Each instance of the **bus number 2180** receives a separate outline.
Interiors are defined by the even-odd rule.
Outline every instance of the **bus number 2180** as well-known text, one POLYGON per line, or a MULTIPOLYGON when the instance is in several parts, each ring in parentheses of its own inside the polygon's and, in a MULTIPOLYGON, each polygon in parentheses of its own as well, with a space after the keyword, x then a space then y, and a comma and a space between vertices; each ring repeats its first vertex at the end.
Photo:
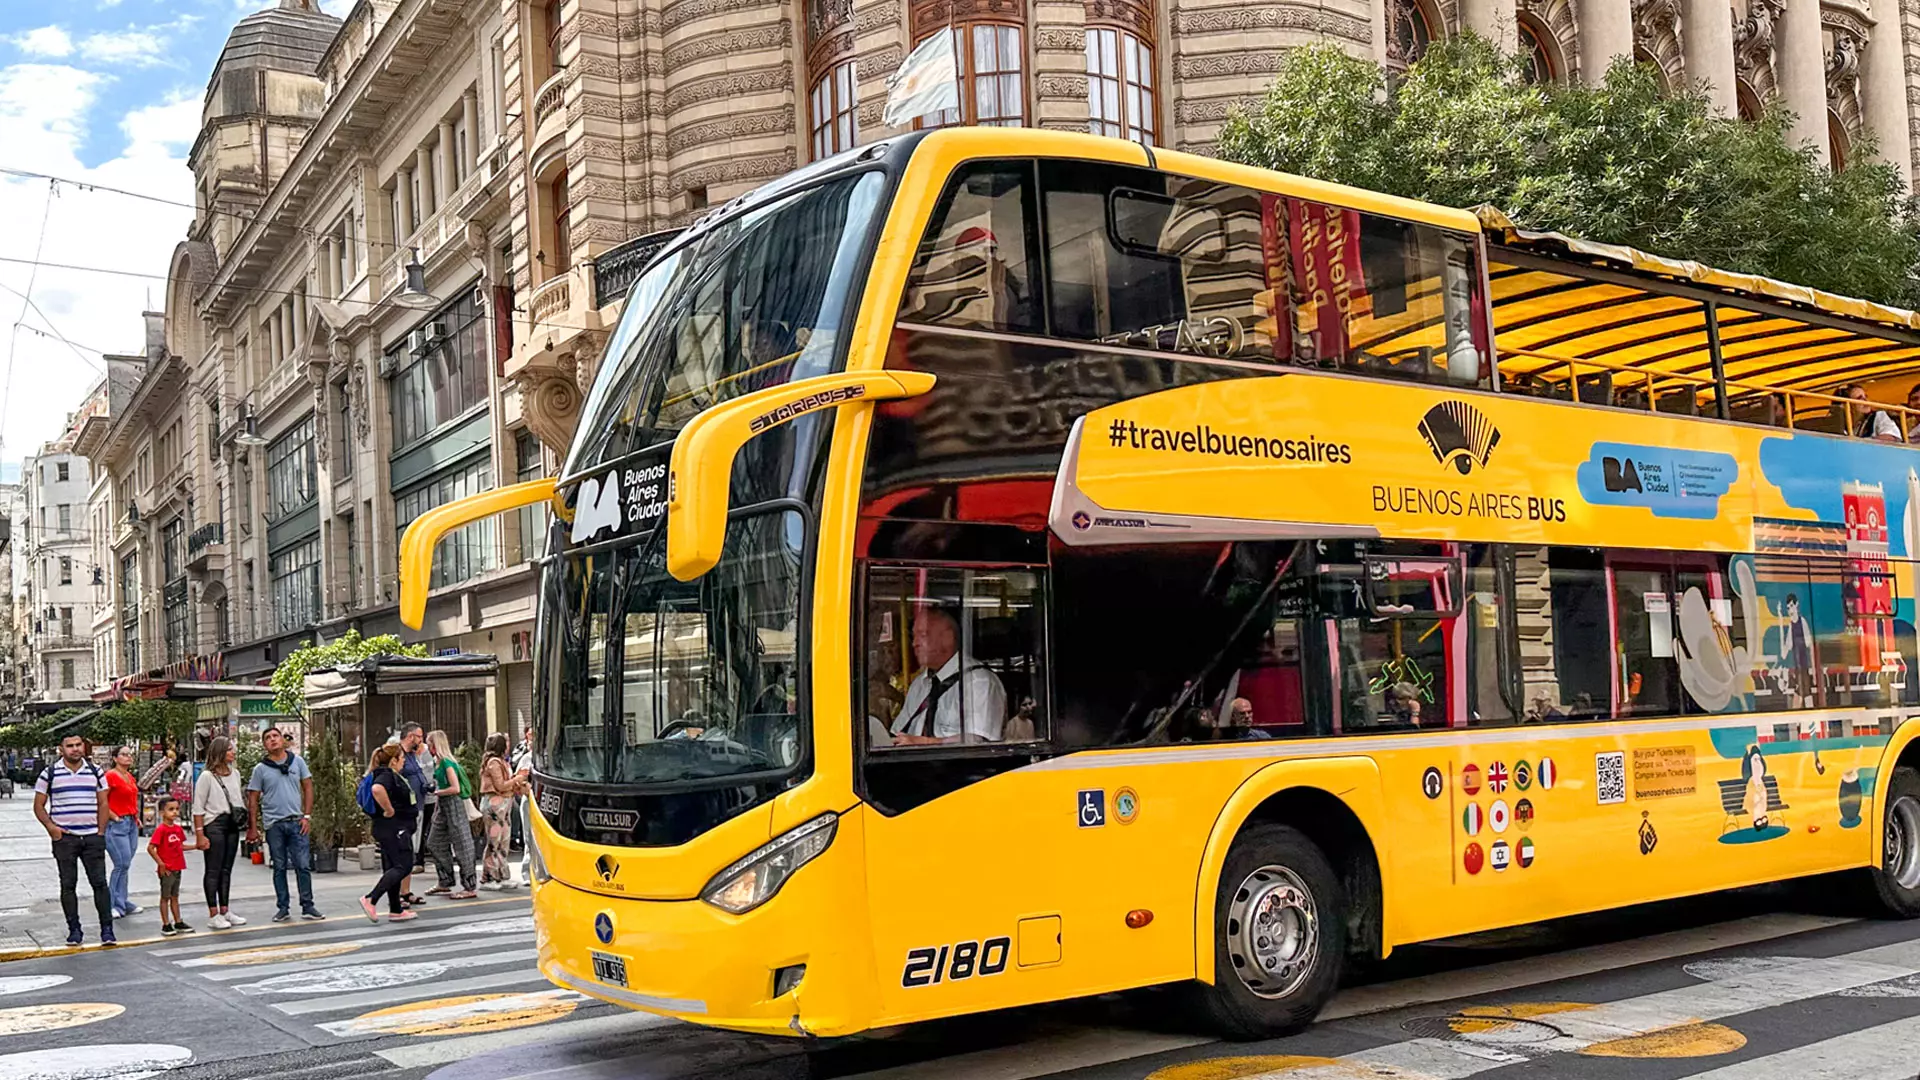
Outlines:
POLYGON ((1005 970, 1010 952, 1011 939, 1003 936, 980 941, 965 941, 949 945, 911 949, 907 954, 902 976, 902 986, 910 988, 999 974, 1005 970))

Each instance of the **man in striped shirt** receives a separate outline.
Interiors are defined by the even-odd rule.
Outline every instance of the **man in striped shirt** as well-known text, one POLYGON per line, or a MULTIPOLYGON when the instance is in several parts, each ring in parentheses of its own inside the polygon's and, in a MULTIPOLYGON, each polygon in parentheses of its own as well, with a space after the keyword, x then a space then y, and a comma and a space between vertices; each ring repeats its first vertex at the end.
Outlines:
POLYGON ((110 817, 107 801, 107 783, 103 771, 86 759, 87 745, 80 735, 69 735, 61 742, 61 757, 45 768, 35 782, 34 813, 52 839, 52 849, 58 868, 62 906, 69 929, 68 945, 77 946, 83 943, 77 896, 78 868, 85 868, 100 923, 102 944, 115 945, 106 863, 105 829, 110 817))

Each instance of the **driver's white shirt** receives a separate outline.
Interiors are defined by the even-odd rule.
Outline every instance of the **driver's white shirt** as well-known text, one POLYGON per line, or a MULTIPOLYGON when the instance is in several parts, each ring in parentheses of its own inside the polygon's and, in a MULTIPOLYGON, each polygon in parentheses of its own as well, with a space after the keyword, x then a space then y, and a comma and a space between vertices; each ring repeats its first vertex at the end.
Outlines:
POLYGON ((1001 740, 1006 711, 1005 693, 996 675, 980 664, 970 664, 956 685, 953 680, 960 667, 960 657, 957 652, 939 669, 938 678, 950 685, 937 703, 931 731, 927 731, 925 717, 917 717, 923 703, 932 691, 932 675, 925 668, 910 682, 901 710, 892 730, 894 734, 928 734, 940 738, 951 738, 961 733, 963 712, 967 741, 995 742, 1001 740))

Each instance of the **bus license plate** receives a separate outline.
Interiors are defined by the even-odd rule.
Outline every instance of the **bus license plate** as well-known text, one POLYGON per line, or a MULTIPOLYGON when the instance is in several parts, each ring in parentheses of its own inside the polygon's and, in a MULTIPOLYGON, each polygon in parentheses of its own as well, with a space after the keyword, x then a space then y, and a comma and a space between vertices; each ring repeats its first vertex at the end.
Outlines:
POLYGON ((627 958, 592 950, 591 957, 594 978, 601 982, 622 988, 627 988, 627 958))

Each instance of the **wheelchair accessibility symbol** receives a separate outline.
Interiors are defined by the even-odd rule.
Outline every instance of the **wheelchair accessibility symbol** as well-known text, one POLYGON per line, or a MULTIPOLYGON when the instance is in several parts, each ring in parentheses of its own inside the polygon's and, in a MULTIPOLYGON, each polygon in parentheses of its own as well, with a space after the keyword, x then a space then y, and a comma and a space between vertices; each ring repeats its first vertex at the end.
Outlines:
POLYGON ((1105 826, 1106 821, 1106 804, 1104 790, 1083 790, 1078 792, 1078 823, 1081 828, 1105 826))

